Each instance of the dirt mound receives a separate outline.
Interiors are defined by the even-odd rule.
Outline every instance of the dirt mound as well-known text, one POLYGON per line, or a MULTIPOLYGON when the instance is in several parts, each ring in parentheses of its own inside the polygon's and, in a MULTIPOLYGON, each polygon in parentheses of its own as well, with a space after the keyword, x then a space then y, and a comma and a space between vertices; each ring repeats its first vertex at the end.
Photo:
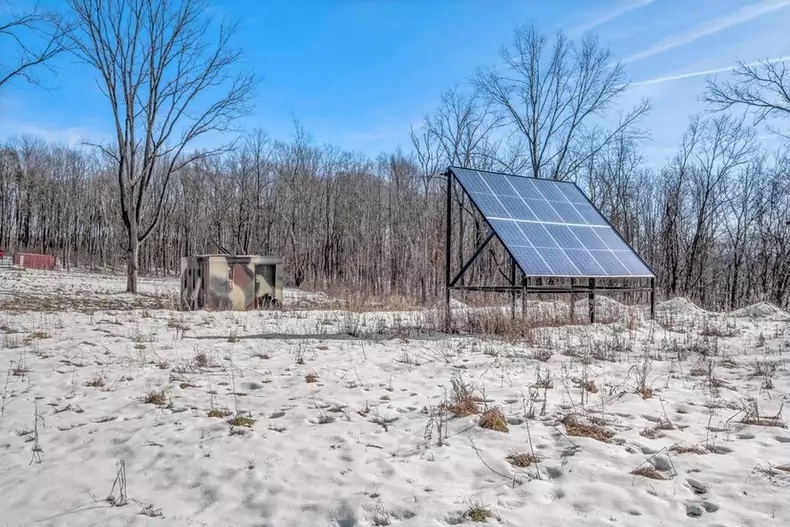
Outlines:
POLYGON ((731 313, 732 317, 745 318, 757 318, 778 320, 786 320, 790 319, 790 313, 787 312, 775 305, 767 302, 760 302, 755 304, 736 310, 731 313))
POLYGON ((705 310, 697 306, 687 299, 682 297, 678 297, 656 304, 656 311, 662 314, 685 317, 692 317, 704 314, 705 310))

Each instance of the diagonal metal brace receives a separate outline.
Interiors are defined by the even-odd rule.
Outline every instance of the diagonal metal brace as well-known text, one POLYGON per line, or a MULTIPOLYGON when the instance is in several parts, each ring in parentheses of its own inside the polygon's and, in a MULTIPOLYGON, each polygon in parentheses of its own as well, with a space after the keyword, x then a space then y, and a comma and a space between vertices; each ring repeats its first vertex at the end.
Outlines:
POLYGON ((469 260, 463 265, 461 269, 458 273, 451 281, 449 286, 452 287, 457 283, 474 261, 483 251, 492 238, 496 235, 493 230, 486 238, 478 247, 475 252, 469 260))

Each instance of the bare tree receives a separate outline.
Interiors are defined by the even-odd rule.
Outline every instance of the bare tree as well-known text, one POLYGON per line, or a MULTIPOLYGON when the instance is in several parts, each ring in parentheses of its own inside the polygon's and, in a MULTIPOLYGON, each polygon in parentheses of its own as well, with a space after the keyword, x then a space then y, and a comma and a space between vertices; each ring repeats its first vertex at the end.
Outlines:
POLYGON ((14 78, 21 78, 30 83, 37 84, 39 79, 34 75, 39 66, 47 66, 48 61, 66 49, 68 29, 57 13, 43 9, 36 3, 24 13, 15 13, 12 9, 13 5, 9 3, 7 7, 0 9, 0 47, 4 50, 0 60, 0 88, 14 78))
POLYGON ((628 86, 622 66, 613 59, 609 50, 601 48, 595 39, 587 38, 576 45, 559 32, 552 44, 532 26, 528 26, 516 31, 511 49, 503 49, 502 56, 506 67, 478 73, 477 85, 498 108, 502 117, 522 140, 531 176, 564 179, 575 174, 590 157, 594 155, 610 141, 626 131, 633 130, 635 123, 650 109, 647 100, 620 117, 613 129, 603 131, 604 119, 628 86), (590 149, 590 137, 595 138, 590 149))
POLYGON ((77 56, 96 69, 102 91, 108 100, 114 121, 115 143, 112 147, 96 145, 116 165, 121 217, 127 233, 127 292, 137 292, 139 247, 157 227, 172 174, 198 158, 213 154, 220 150, 188 152, 187 148, 197 138, 211 132, 231 131, 233 122, 247 111, 256 82, 252 73, 238 71, 241 52, 231 48, 230 41, 236 26, 223 23, 215 29, 206 2, 199 0, 68 0, 77 20, 72 40, 77 56), (162 181, 152 185, 157 177, 162 181))
POLYGON ((703 99, 719 112, 738 107, 753 113, 756 124, 771 118, 785 117, 790 119, 790 79, 787 75, 787 67, 785 61, 766 60, 755 63, 738 62, 732 74, 732 80, 708 80, 703 99))

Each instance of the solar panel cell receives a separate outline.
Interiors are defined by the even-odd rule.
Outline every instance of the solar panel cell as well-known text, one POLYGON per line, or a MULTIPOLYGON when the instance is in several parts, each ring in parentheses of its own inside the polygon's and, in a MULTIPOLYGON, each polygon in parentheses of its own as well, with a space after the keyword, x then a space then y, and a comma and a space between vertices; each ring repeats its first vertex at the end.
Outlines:
POLYGON ((546 224, 545 228, 557 242, 560 247, 564 249, 580 249, 584 247, 581 242, 573 233, 568 226, 551 224, 546 224))
POLYGON ((561 218, 563 223, 572 224, 588 224, 581 215, 580 215, 572 204, 564 202, 551 202, 552 207, 557 211, 561 218))
POLYGON ((518 225, 535 248, 556 248, 560 246, 556 242, 541 223, 531 223, 523 222, 518 225))
POLYGON ((522 199, 518 197, 503 196, 499 198, 511 218, 515 219, 533 221, 537 220, 536 216, 522 199))
POLYGON ((555 182, 556 186, 571 203, 587 203, 587 199, 577 186, 575 184, 568 182, 555 182))
POLYGON ((486 217, 503 218, 507 218, 508 216, 506 210, 499 201, 496 196, 490 194, 470 193, 470 195, 477 206, 486 217))
POLYGON ((522 269, 530 269, 531 276, 553 276, 552 270, 546 263, 537 250, 529 247, 513 247, 511 248, 514 257, 522 269))
POLYGON ((493 193, 498 196, 518 196, 517 192, 509 182, 507 177, 501 174, 481 173, 482 178, 487 184, 493 193))
POLYGON ((634 252, 630 250, 626 250, 622 251, 613 251, 617 257, 629 271, 632 276, 651 276, 652 274, 646 266, 634 252))
POLYGON ((604 276, 608 273, 601 267, 587 250, 583 249, 566 249, 565 252, 578 270, 583 274, 589 276, 604 276))
POLYGON ((583 203, 574 203, 574 206, 578 212, 583 218, 586 224, 599 226, 608 226, 607 222, 597 210, 592 205, 587 202, 583 203))
POLYGON ((538 221, 545 222, 562 223, 562 219, 549 202, 545 200, 525 199, 525 201, 536 217, 538 221))
POLYGON ((574 265, 562 249, 557 249, 545 248, 540 250, 540 254, 552 271, 555 276, 575 276, 584 275, 574 265))
POLYGON ((531 246, 527 238, 515 222, 506 220, 489 220, 493 228, 502 241, 509 247, 514 246, 531 246))
POLYGON ((612 251, 608 250, 591 250, 590 252, 601 268, 610 276, 628 276, 631 274, 612 251))
POLYGON ((594 232, 603 240, 610 249, 619 251, 626 250, 631 250, 630 248, 612 228, 608 227, 593 227, 594 232))
POLYGON ((491 193, 490 189, 485 183, 477 171, 462 169, 454 169, 452 170, 467 192, 491 193))
POLYGON ((539 180, 533 183, 538 189, 539 191, 547 200, 567 203, 568 201, 565 196, 557 187, 555 182, 550 180, 539 180))
POLYGON ((593 230, 591 227, 573 226, 568 227, 580 241, 585 248, 590 249, 599 249, 603 250, 608 249, 608 247, 593 230))

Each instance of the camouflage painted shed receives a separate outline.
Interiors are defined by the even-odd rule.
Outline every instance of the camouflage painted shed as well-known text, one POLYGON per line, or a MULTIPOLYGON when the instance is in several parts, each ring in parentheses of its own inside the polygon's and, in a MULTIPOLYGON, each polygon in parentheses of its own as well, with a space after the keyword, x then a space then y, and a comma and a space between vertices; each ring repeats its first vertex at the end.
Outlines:
POLYGON ((181 258, 181 300, 183 309, 230 310, 246 310, 281 306, 283 298, 283 258, 246 255, 209 254, 181 258))

